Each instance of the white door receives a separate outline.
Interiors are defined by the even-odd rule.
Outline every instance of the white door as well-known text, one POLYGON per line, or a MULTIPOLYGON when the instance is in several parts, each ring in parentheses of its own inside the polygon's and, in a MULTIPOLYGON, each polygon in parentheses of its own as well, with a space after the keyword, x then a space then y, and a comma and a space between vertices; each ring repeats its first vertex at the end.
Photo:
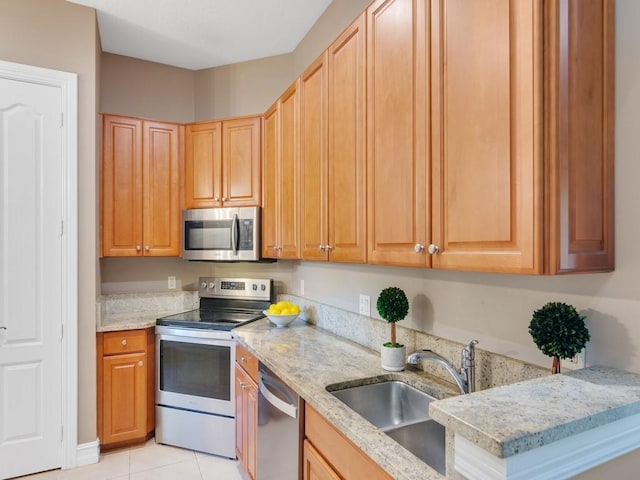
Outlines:
POLYGON ((63 457, 62 426, 63 364, 62 360, 63 260, 62 224, 65 196, 64 140, 61 114, 63 110, 61 88, 0 77, 0 479, 61 467, 63 457))

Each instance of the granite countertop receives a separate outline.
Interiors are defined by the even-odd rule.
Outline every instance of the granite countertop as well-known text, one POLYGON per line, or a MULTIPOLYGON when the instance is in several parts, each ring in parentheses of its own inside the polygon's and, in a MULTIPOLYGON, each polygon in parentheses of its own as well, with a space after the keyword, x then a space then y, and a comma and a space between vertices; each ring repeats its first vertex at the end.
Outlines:
POLYGON ((464 437, 495 456, 504 458, 519 454, 635 414, 640 413, 640 375, 604 367, 590 367, 565 374, 552 375, 454 398, 444 399, 430 404, 430 416, 450 430, 464 437))
POLYGON ((442 476, 325 390, 327 386, 370 378, 402 380, 438 398, 442 398, 457 394, 455 386, 415 370, 393 373, 381 369, 379 354, 340 337, 307 324, 300 318, 286 328, 277 328, 265 318, 233 330, 234 336, 308 403, 392 476, 396 480, 442 480, 442 476))
POLYGON ((96 332, 103 332, 129 330, 149 328, 155 326, 157 318, 177 313, 176 311, 162 311, 158 312, 134 312, 103 315, 96 327, 96 332))

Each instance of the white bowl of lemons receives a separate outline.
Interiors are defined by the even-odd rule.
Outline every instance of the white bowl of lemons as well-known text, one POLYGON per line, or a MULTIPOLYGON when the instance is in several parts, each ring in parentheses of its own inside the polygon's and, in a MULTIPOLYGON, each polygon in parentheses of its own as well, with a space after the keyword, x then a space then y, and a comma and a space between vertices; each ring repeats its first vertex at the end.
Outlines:
POLYGON ((262 312, 269 318, 269 320, 279 328, 282 328, 287 326, 295 320, 299 315, 301 311, 299 306, 287 301, 281 301, 270 305, 268 310, 262 312))

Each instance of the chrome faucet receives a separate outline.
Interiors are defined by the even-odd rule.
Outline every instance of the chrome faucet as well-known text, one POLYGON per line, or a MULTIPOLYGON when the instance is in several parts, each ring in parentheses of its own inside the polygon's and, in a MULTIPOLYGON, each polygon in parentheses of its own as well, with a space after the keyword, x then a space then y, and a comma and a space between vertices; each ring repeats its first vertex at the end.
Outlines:
POLYGON ((413 365, 418 365, 421 360, 425 360, 434 362, 445 368, 451 375, 462 394, 470 393, 475 391, 475 346, 479 341, 473 340, 461 350, 461 368, 459 371, 446 359, 440 355, 428 349, 417 351, 409 355, 406 362, 413 365))

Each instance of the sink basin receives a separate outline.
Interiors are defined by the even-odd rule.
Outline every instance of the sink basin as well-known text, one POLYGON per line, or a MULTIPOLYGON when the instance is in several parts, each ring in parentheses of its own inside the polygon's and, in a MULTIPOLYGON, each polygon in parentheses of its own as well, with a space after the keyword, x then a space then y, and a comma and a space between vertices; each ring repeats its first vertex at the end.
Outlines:
POLYGON ((428 413, 428 406, 435 398, 403 382, 394 380, 371 384, 335 389, 331 386, 327 387, 329 392, 363 417, 388 435, 441 474, 445 475, 445 430, 443 426, 430 419, 428 413))

